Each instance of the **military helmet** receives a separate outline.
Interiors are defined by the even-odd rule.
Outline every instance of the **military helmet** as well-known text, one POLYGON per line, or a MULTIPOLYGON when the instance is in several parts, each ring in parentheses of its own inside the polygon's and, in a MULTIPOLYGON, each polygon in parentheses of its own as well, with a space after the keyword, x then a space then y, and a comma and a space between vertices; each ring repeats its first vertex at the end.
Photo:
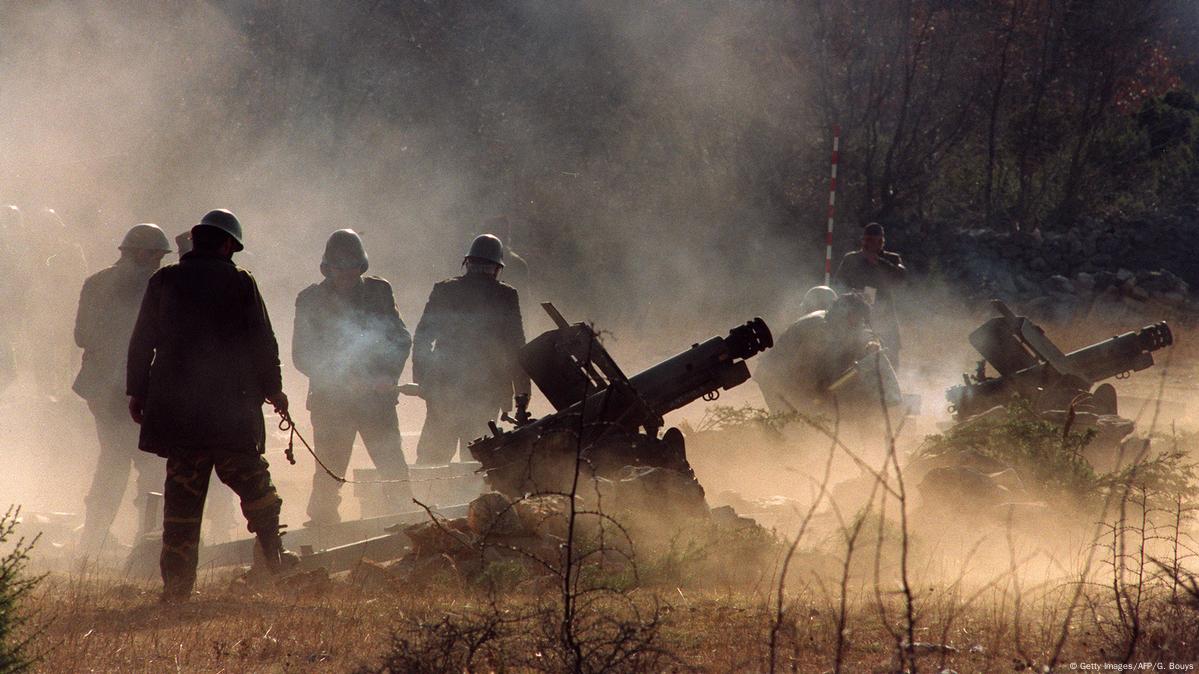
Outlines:
POLYGON ((328 239, 321 262, 321 269, 324 274, 328 268, 358 268, 360 273, 365 273, 369 265, 369 260, 360 235, 352 229, 341 229, 332 233, 328 239))
POLYGON ((493 234, 483 234, 474 239, 465 257, 469 259, 492 263, 504 267, 504 248, 500 239, 493 234))
POLYGON ((836 292, 828 286, 822 285, 811 287, 805 294, 801 303, 801 311, 805 315, 814 311, 824 310, 828 310, 836 300, 838 296, 836 292))
POLYGON ((236 216, 227 209, 215 209, 206 213, 196 227, 207 226, 216 228, 230 235, 234 241, 234 251, 240 251, 244 249, 242 225, 236 216))
POLYGON ((125 235, 118 248, 122 250, 139 250, 158 251, 166 253, 171 252, 170 244, 166 235, 158 225, 150 223, 141 223, 133 226, 125 235))

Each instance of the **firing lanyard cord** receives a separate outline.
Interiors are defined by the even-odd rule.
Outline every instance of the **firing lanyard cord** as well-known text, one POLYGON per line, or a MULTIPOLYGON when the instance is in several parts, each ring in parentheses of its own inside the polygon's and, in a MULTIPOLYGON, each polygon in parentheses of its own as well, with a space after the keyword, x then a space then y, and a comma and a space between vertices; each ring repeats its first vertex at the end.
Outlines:
POLYGON ((281 431, 289 433, 288 445, 285 451, 285 456, 291 465, 297 464, 294 454, 294 445, 297 438, 323 471, 330 477, 341 484, 391 484, 428 482, 464 479, 472 476, 468 475, 457 475, 417 479, 408 478, 375 480, 351 480, 332 471, 322 460, 310 444, 298 430, 289 413, 281 411, 278 426, 281 431))

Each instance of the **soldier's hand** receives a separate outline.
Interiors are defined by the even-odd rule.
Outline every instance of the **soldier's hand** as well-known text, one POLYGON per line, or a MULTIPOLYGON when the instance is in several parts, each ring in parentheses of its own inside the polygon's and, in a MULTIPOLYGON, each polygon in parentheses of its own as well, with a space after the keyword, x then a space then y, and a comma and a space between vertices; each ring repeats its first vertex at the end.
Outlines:
POLYGON ((516 411, 516 425, 523 425, 531 422, 531 416, 527 409, 530 399, 530 394, 515 394, 514 400, 516 411))
POLYGON ((289 403, 288 398, 284 392, 280 391, 267 397, 267 401, 273 406, 275 412, 282 416, 287 416, 289 408, 289 403))
POLYGON ((144 401, 140 398, 130 396, 128 406, 131 418, 136 423, 140 425, 142 423, 144 416, 144 401))

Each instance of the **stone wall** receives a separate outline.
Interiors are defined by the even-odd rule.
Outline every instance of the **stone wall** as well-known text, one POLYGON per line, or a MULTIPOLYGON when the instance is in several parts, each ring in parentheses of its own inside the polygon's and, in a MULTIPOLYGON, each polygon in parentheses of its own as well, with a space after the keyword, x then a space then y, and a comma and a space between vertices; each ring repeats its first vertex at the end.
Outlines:
POLYGON ((987 229, 964 229, 948 225, 888 226, 888 247, 901 253, 914 275, 946 282, 967 296, 979 299, 1000 298, 1034 316, 1051 321, 1067 321, 1101 309, 1107 316, 1148 317, 1199 313, 1199 300, 1192 295, 1192 288, 1199 288, 1199 207, 1190 213, 1163 214, 1152 220, 1085 220, 1065 230, 1052 232, 1003 232, 987 229))

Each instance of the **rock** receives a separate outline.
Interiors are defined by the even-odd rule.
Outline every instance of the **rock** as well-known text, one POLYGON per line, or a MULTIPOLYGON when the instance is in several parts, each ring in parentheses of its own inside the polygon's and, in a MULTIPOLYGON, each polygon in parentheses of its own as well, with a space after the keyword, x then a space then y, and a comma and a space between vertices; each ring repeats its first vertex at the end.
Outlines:
POLYGON ((641 513, 652 513, 664 517, 704 518, 709 514, 702 487, 694 477, 666 468, 638 466, 626 466, 619 474, 616 480, 609 481, 599 489, 605 500, 605 510, 610 502, 617 510, 641 513))
POLYGON ((1129 281, 1135 281, 1136 275, 1131 271, 1123 268, 1119 268, 1115 275, 1116 279, 1121 283, 1126 283, 1129 281))
POLYGON ((568 517, 569 502, 566 496, 550 495, 529 497, 518 502, 514 508, 523 530, 535 536, 550 537, 560 540, 566 539, 569 524, 568 517))
POLYGON ((1097 291, 1103 291, 1117 283, 1116 275, 1109 271, 1104 270, 1104 271, 1095 272, 1094 277, 1095 284, 1094 289, 1097 291))
POLYGON ((1075 292, 1075 285, 1067 278, 1060 275, 1053 275, 1048 278, 1043 287, 1049 292, 1071 295, 1075 292))
POLYGON ((429 521, 405 527, 404 532, 412 542, 414 552, 419 556, 446 554, 455 555, 475 553, 476 536, 470 528, 465 517, 454 520, 433 522, 429 521))
POLYGON ((280 577, 276 582, 277 587, 284 589, 291 594, 303 596, 314 596, 323 594, 332 589, 332 582, 328 570, 322 567, 318 567, 306 572, 302 572, 280 577))
POLYGON ((1080 294, 1089 294, 1094 291, 1096 284, 1094 275, 1084 272, 1079 272, 1075 278, 1074 287, 1076 292, 1080 294))
MULTIPOLYGON (((1113 414, 1097 414, 1085 411, 1076 411, 1071 426, 1071 430, 1077 432, 1095 429, 1101 436, 1115 436, 1116 443, 1134 430, 1135 424, 1132 420, 1113 414)), ((1069 415, 1068 411, 1062 410, 1050 410, 1040 413, 1041 418, 1059 425, 1064 424, 1069 415)))
POLYGON ((978 512, 1012 499, 1011 492, 988 475, 968 466, 956 465, 938 467, 930 470, 919 484, 918 488, 925 504, 938 508, 978 512))
POLYGON ((715 527, 731 530, 751 529, 757 525, 756 521, 750 518, 739 516, 731 506, 723 506, 711 509, 710 514, 711 521, 715 527))
POLYGON ((371 592, 377 592, 389 589, 393 586, 395 580, 388 566, 372 560, 363 559, 353 568, 347 579, 349 583, 364 591, 371 592))
POLYGON ((496 492, 488 492, 477 497, 468 505, 467 525, 472 532, 480 536, 497 535, 518 535, 524 531, 521 521, 514 508, 506 497, 496 492))

